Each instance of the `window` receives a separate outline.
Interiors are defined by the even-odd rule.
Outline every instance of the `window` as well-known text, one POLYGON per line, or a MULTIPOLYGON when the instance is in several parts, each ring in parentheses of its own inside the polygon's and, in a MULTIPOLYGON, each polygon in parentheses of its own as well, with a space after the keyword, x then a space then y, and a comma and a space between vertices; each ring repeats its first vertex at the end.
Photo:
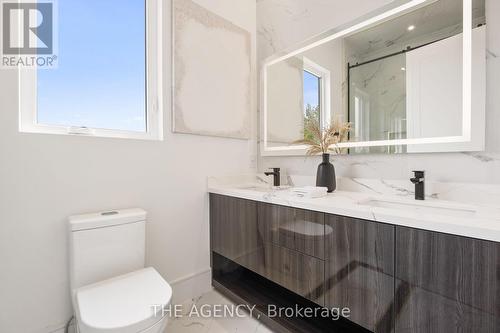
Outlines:
MULTIPOLYGON (((315 120, 323 127, 328 126, 330 119, 330 104, 331 76, 329 71, 318 64, 309 59, 304 57, 303 60, 304 65, 303 76, 303 89, 304 111, 304 125, 306 125, 308 121, 315 120)), ((307 130, 305 134, 307 137, 307 130)))
POLYGON ((56 31, 59 41, 58 63, 57 68, 20 69, 21 90, 20 103, 20 130, 24 132, 61 134, 74 134, 95 136, 145 139, 162 139, 162 124, 160 94, 161 57, 159 53, 161 0, 75 0, 71 1, 58 1, 58 26, 56 31))

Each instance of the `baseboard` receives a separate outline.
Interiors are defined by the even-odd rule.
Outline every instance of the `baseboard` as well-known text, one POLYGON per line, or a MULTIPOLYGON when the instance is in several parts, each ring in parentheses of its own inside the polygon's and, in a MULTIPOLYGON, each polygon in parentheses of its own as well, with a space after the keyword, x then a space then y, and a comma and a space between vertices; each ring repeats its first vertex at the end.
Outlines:
MULTIPOLYGON (((49 332, 47 333, 65 333, 65 325, 60 328, 49 332)), ((73 321, 73 323, 69 326, 69 330, 68 333, 76 333, 76 328, 73 321)))
POLYGON ((173 291, 173 295, 172 304, 181 304, 186 301, 197 297, 212 290, 211 281, 211 270, 210 268, 203 271, 186 276, 169 282, 172 287, 173 291))

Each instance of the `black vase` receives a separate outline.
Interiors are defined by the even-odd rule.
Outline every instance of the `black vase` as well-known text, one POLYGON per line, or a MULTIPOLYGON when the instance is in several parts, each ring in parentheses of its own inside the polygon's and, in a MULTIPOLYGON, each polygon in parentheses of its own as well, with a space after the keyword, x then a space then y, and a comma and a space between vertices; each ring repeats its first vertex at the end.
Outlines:
POLYGON ((335 191, 336 187, 336 183, 335 170, 333 165, 329 161, 330 154, 322 154, 323 162, 318 166, 317 173, 316 186, 321 187, 328 187, 328 193, 335 191))

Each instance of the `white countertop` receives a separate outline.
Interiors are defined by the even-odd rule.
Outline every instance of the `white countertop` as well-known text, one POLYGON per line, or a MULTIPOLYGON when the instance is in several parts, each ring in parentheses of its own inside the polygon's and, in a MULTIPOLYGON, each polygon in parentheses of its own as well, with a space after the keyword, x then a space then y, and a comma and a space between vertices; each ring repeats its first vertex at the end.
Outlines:
POLYGON ((431 199, 418 202, 412 199, 383 195, 376 195, 358 192, 339 191, 329 194, 325 197, 313 199, 298 197, 289 190, 283 189, 270 189, 261 184, 255 185, 250 184, 240 185, 226 185, 209 184, 208 192, 218 194, 262 202, 350 217, 366 220, 386 223, 403 226, 492 241, 500 242, 500 207, 481 205, 471 205, 450 201, 431 199), (408 209, 382 207, 366 204, 371 200, 386 201, 397 206, 399 204, 408 205, 408 209), (447 213, 447 209, 460 211, 454 216, 447 213), (431 214, 428 210, 435 210, 431 214))

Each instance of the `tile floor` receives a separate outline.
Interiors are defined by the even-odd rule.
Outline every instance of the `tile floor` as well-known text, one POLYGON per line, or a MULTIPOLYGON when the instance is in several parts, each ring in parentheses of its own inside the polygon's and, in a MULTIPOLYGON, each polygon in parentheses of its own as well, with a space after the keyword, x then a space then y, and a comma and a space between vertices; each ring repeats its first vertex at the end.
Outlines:
POLYGON ((171 319, 166 329, 165 333, 274 333, 272 331, 258 321, 258 320, 247 315, 243 318, 232 317, 214 318, 215 317, 205 318, 202 316, 190 316, 187 314, 197 312, 192 310, 195 304, 197 311, 201 314, 203 304, 205 311, 217 308, 212 305, 233 305, 230 301, 216 291, 211 291, 194 300, 188 301, 182 304, 182 316, 171 319))

